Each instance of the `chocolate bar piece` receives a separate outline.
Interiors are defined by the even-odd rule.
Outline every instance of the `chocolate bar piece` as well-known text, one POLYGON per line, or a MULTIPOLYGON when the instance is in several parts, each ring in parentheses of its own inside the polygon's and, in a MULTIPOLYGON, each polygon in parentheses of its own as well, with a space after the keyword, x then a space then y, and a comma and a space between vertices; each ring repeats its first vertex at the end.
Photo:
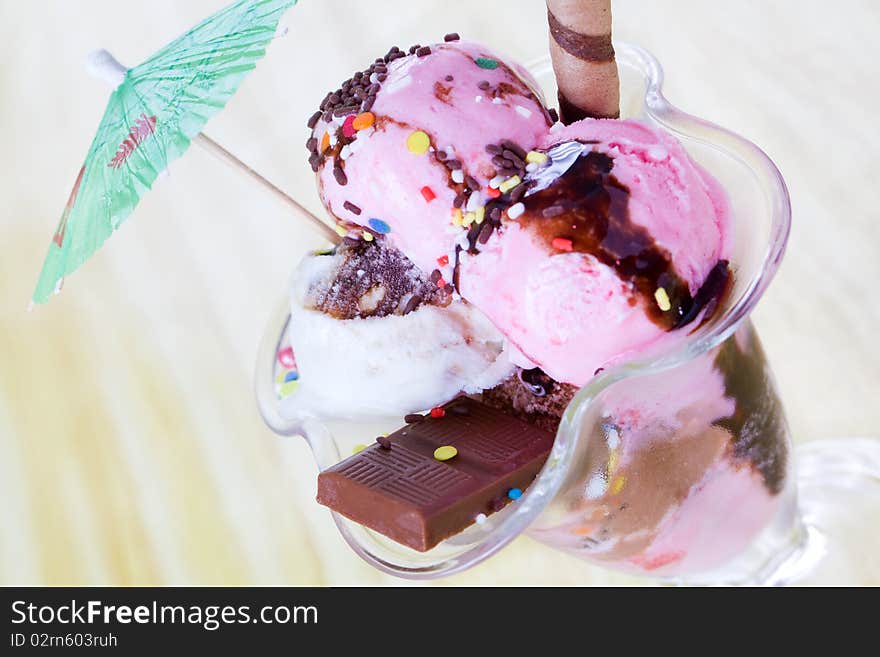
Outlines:
POLYGON ((554 435, 470 398, 461 397, 421 418, 407 417, 414 421, 378 442, 321 473, 318 479, 317 501, 350 519, 416 550, 426 551, 471 525, 479 514, 488 515, 502 508, 532 482, 545 462, 554 441, 554 435))

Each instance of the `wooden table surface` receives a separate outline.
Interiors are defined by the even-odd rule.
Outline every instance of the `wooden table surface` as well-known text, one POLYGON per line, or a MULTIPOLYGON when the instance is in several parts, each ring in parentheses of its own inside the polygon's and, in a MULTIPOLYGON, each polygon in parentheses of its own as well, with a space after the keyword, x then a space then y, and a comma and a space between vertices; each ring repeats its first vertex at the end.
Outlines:
MULTIPOLYGON (((271 197, 203 152, 192 151, 176 163, 127 223, 45 308, 24 312, 49 239, 106 102, 108 90, 87 75, 81 62, 91 49, 106 46, 123 62, 136 63, 220 5, 222 1, 0 0, 0 421, 0 584, 398 584, 357 559, 340 540, 325 509, 313 503, 316 470, 303 441, 275 437, 258 418, 251 383, 257 343, 297 258, 319 242, 271 197)), ((795 222, 784 266, 754 316, 776 372, 796 441, 880 433, 880 358, 875 331, 880 324, 880 195, 877 128, 880 9, 876 2, 761 0, 730 2, 615 0, 615 35, 653 50, 667 71, 667 95, 674 104, 753 139, 776 161, 790 186, 795 222)), ((547 52, 543 2, 386 1, 380 5, 336 0, 303 0, 284 19, 290 30, 206 131, 315 210, 318 201, 305 165, 305 119, 329 87, 396 43, 429 42, 455 30, 527 62, 547 52)), ((436 584, 599 584, 633 582, 523 539, 471 571, 436 584)))

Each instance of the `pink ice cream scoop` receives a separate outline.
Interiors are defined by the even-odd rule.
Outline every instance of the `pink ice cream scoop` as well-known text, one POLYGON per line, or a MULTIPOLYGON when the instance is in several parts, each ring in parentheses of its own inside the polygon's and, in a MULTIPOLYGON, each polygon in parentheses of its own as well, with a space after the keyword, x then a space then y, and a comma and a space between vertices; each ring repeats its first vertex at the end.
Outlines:
POLYGON ((694 318, 728 281, 726 257, 730 230, 729 211, 725 194, 718 183, 691 160, 680 144, 671 137, 635 121, 586 119, 543 136, 541 155, 524 179, 527 190, 518 203, 507 203, 500 221, 485 242, 461 258, 460 287, 462 295, 482 310, 524 355, 523 365, 535 364, 557 380, 583 386, 600 368, 630 356, 694 318))
POLYGON ((381 234, 427 273, 437 269, 451 283, 455 246, 474 211, 484 206, 492 190, 487 187, 491 178, 506 177, 486 145, 509 142, 532 148, 545 136, 552 121, 534 89, 538 87, 523 68, 507 62, 482 45, 455 41, 419 48, 411 55, 394 50, 325 98, 320 111, 311 119, 312 135, 307 145, 313 154, 310 161, 318 176, 321 198, 328 211, 338 219, 344 231, 370 240, 381 234))
POLYGON ((355 238, 388 240, 442 287, 449 284, 485 314, 512 345, 512 359, 524 368, 540 367, 555 380, 582 386, 601 368, 635 354, 693 320, 718 298, 728 279, 729 209, 724 191, 671 136, 636 121, 586 119, 563 128, 544 107, 527 72, 480 45, 455 41, 404 52, 395 49, 328 95, 309 123, 313 134, 307 143, 324 205, 339 222, 341 234, 355 238))

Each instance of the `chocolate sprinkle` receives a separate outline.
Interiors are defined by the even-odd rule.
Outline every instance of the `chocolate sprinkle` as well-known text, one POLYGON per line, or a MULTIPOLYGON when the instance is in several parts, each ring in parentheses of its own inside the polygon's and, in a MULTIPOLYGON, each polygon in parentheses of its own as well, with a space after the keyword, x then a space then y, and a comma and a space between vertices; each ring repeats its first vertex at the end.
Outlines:
POLYGON ((407 424, 411 424, 421 422, 426 419, 426 416, 418 413, 414 413, 405 415, 404 420, 407 424))
POLYGON ((347 200, 343 202, 343 207, 351 212, 356 215, 360 215, 362 210, 356 205, 347 200))
POLYGON ((418 48, 415 52, 416 56, 419 57, 423 57, 431 54, 431 50, 429 46, 425 46, 418 48))
POLYGON ((417 294, 413 294, 407 302, 402 312, 405 315, 415 310, 419 306, 422 301, 422 297, 417 294))
POLYGON ((444 41, 447 42, 451 42, 460 40, 460 37, 458 33, 449 33, 444 36, 444 41))
POLYGON ((334 166, 333 173, 334 177, 339 185, 343 186, 347 184, 348 180, 346 175, 343 169, 342 169, 338 164, 334 166))
POLYGON ((391 440, 386 436, 380 436, 376 438, 376 441, 382 449, 391 450, 391 440))
POLYGON ((501 142, 501 146, 505 149, 509 150, 513 152, 520 158, 524 160, 527 154, 525 150, 520 146, 514 142, 509 140, 505 140, 501 142))

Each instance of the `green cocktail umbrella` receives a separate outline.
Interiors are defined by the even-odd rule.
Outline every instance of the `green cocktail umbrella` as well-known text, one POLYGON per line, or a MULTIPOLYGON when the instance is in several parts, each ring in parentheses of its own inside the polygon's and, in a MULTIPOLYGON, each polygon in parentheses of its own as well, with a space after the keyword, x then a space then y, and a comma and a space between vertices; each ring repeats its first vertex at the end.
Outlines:
POLYGON ((181 156, 195 139, 258 180, 295 207, 298 212, 314 221, 328 236, 335 237, 334 232, 295 201, 207 137, 199 134, 206 122, 226 105, 245 77, 265 54, 265 49, 276 33, 280 18, 297 0, 239 0, 208 18, 134 68, 126 69, 104 52, 103 73, 117 84, 75 183, 48 250, 33 297, 34 303, 45 303, 66 277, 88 259, 132 212, 143 195, 169 163, 181 156))

